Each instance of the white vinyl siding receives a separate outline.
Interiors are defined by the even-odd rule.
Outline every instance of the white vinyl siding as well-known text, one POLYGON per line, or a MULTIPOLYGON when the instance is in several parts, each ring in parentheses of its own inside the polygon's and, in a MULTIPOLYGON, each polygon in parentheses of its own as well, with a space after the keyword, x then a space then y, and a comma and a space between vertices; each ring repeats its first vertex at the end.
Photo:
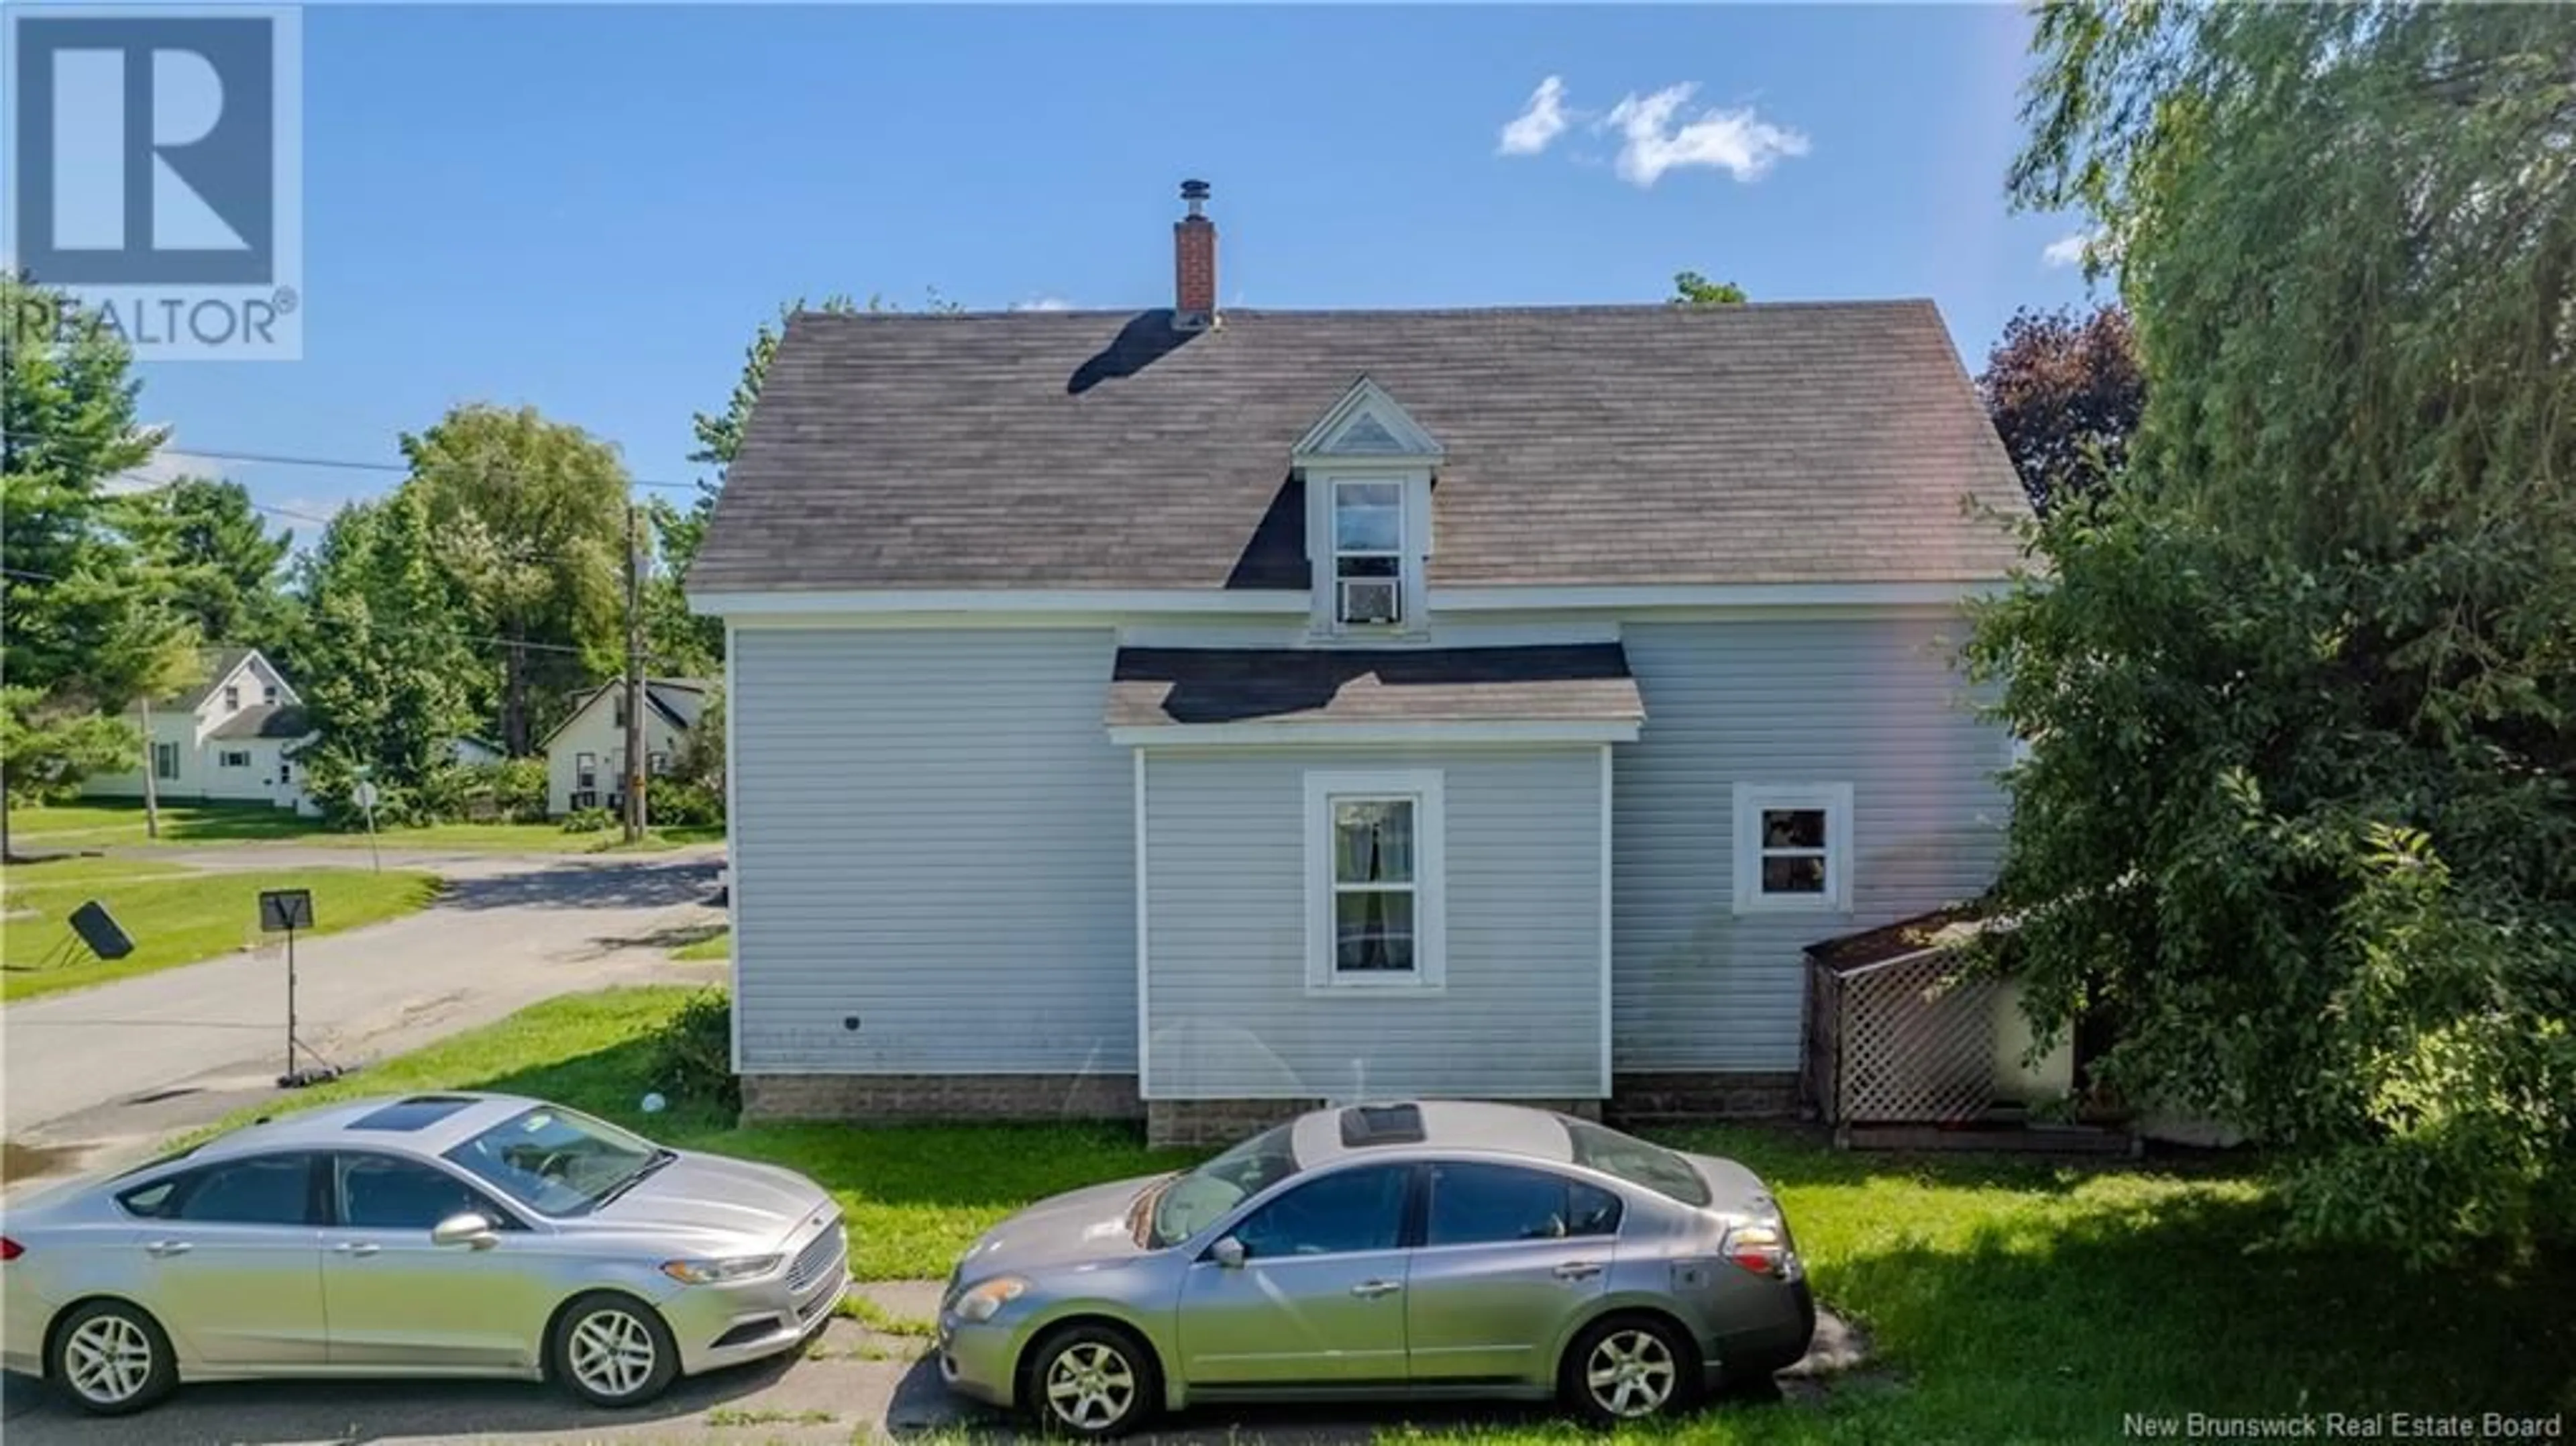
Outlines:
POLYGON ((1102 719, 1115 642, 1110 630, 736 629, 732 657, 734 949, 741 1067, 745 1072, 1042 1073, 1134 1071, 1137 1021, 1132 759, 1107 741, 1102 719))
POLYGON ((1147 750, 1144 770, 1150 1042, 1145 1088, 1149 1098, 1350 1097, 1412 1093, 1537 1098, 1596 1097, 1601 1087, 1600 766, 1597 746, 1147 750), (1441 989, 1310 989, 1309 775, 1392 774, 1416 778, 1435 771, 1439 781, 1446 967, 1441 989))
POLYGON ((1614 1057, 1617 1070, 1790 1070, 1797 1064, 1804 981, 1802 946, 1981 893, 1993 880, 2007 804, 1994 776, 2005 754, 2001 731, 1972 717, 1946 647, 1966 626, 1954 617, 1925 615, 1695 623, 1627 623, 1621 635, 1648 714, 1638 742, 1615 746, 1614 1057), (1737 785, 1807 785, 1821 780, 1849 786, 1846 880, 1833 908, 1737 913, 1737 785))

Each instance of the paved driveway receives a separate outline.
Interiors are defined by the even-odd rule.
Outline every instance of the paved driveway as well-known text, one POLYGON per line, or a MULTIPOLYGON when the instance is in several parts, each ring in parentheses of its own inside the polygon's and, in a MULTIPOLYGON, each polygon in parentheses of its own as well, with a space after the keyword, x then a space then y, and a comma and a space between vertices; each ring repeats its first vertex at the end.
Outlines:
MULTIPOLYGON (((625 982, 721 977, 722 965, 675 965, 667 948, 723 921, 704 901, 713 892, 722 853, 703 849, 610 859, 456 857, 432 865, 450 881, 443 899, 418 915, 297 943, 299 1034, 325 1060, 355 1066, 508 1013, 543 998, 625 982)), ((271 946, 110 984, 16 1003, 0 1013, 6 1136, 20 1147, 78 1142, 92 1147, 84 1169, 270 1092, 285 1063, 285 972, 282 946, 271 946)), ((275 849, 155 855, 214 868, 291 868, 306 861, 275 849)), ((331 864, 349 867, 346 851, 332 850, 331 864)))

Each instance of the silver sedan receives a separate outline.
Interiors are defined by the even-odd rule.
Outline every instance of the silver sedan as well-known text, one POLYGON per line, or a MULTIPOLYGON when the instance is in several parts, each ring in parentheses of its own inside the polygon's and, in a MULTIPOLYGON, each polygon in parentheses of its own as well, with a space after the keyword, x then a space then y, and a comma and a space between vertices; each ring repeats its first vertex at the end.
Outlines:
POLYGON ((939 1366, 952 1390, 1000 1406, 1022 1408, 1057 1430, 1095 1438, 1131 1430, 1159 1410, 1232 1400, 1379 1397, 1560 1400, 1585 1417, 1608 1423, 1670 1412, 1723 1381, 1764 1378, 1805 1353, 1816 1319, 1802 1265, 1780 1206, 1755 1175, 1730 1161, 1676 1153, 1584 1120, 1504 1105, 1431 1101, 1317 1111, 1244 1142, 1191 1172, 1095 1187, 1044 1202, 989 1231, 957 1264, 939 1318, 939 1366))
POLYGON ((837 1207, 814 1182, 779 1168, 660 1147, 614 1126, 541 1101, 497 1095, 431 1094, 331 1107, 251 1126, 117 1176, 60 1187, 0 1217, 0 1279, 6 1283, 0 1366, 53 1380, 78 1406, 103 1415, 140 1410, 183 1381, 282 1376, 547 1377, 598 1406, 641 1405, 681 1376, 789 1351, 822 1327, 846 1287, 846 1243, 837 1207))

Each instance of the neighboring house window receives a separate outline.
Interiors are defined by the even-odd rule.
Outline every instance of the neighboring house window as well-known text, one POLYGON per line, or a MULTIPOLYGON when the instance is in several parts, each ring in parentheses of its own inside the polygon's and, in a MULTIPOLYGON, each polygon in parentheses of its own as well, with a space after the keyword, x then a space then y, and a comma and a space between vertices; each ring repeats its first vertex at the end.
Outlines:
POLYGON ((597 754, 585 752, 576 754, 576 790, 589 791, 597 789, 597 754))
POLYGON ((238 710, 240 706, 238 685, 227 684, 223 690, 223 706, 227 712, 238 710))
POLYGON ((628 715, 627 694, 621 686, 613 695, 614 701, 614 727, 623 731, 628 725, 628 715))
POLYGON ((279 689, 275 683, 265 683, 263 687, 263 703, 273 704, 277 702, 279 697, 279 689))
POLYGON ((1358 773, 1313 772, 1306 775, 1306 840, 1309 896, 1308 983, 1310 989, 1369 988, 1437 988, 1444 979, 1443 777, 1435 770, 1358 773))
POLYGON ((656 751, 648 754, 647 765, 649 773, 656 776, 666 775, 669 771, 670 755, 665 752, 656 751))
POLYGON ((1342 626, 1395 626, 1403 621, 1404 483, 1396 480, 1334 481, 1333 504, 1335 619, 1342 626))
POLYGON ((219 753, 219 765, 226 768, 246 768, 250 766, 251 760, 250 753, 245 750, 224 750, 219 753))
POLYGON ((1852 790, 1850 784, 1766 785, 1740 783, 1734 787, 1734 905, 1737 912, 1833 912, 1850 908, 1850 846, 1852 790))
POLYGON ((174 742, 156 742, 153 746, 154 774, 158 780, 176 780, 180 774, 180 746, 174 742))

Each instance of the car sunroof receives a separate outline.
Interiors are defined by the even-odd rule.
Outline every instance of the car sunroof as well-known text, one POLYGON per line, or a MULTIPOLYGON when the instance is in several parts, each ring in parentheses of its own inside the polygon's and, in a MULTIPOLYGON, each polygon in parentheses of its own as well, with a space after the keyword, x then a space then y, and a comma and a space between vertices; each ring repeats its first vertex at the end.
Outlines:
POLYGON ((1382 1106, 1356 1106, 1345 1109, 1340 1116, 1340 1139, 1347 1148, 1402 1143, 1422 1143, 1426 1137, 1419 1107, 1411 1104, 1382 1106))
POLYGON ((420 1129, 445 1118, 475 1102, 471 1097, 427 1095, 406 1098, 372 1111, 348 1124, 350 1129, 402 1132, 420 1129))

